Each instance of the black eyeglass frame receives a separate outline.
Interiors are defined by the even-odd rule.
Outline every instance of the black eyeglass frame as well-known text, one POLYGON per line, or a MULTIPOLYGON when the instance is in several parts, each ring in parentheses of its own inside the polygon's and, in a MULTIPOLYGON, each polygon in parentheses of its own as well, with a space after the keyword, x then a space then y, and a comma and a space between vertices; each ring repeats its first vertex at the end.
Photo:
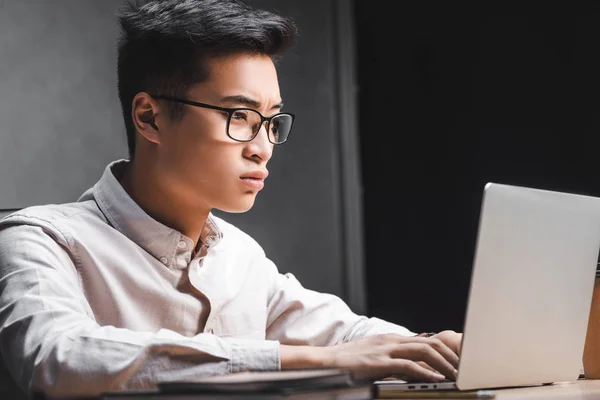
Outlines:
POLYGON ((245 107, 239 108, 230 108, 217 106, 199 102, 168 96, 161 96, 163 95, 156 96, 152 95, 153 98, 177 102, 184 104, 202 108, 212 109, 224 112, 228 114, 226 129, 227 136, 233 140, 239 142, 249 142, 255 139, 260 131, 260 127, 267 121, 267 135, 269 142, 275 145, 279 145, 285 143, 291 133, 295 118, 295 114, 287 112, 281 112, 268 117, 263 116, 261 113, 254 109, 245 107), (233 113, 237 111, 250 111, 254 112, 260 116, 261 120, 259 127, 250 139, 243 140, 232 137, 229 132, 230 123, 233 113), (272 140, 269 131, 271 120, 282 115, 290 116, 292 120, 290 125, 290 129, 287 136, 283 142, 276 142, 272 140))

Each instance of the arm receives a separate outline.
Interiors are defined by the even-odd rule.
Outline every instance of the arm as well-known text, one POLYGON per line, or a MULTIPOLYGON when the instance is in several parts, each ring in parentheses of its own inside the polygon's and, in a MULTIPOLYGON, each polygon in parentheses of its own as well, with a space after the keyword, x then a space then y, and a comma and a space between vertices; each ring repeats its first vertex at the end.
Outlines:
POLYGON ((67 240, 54 231, 53 238, 39 226, 11 226, 0 231, 0 350, 9 371, 25 392, 39 391, 52 396, 84 396, 97 394, 103 391, 152 387, 159 381, 190 378, 194 376, 220 374, 250 369, 279 369, 279 346, 278 342, 220 338, 206 333, 187 338, 173 331, 137 332, 110 326, 100 326, 94 319, 92 311, 81 289, 73 260, 69 256, 67 240))
POLYGON ((420 337, 404 327, 375 318, 369 318, 355 314, 339 297, 306 289, 290 274, 285 275, 277 274, 275 287, 270 298, 267 338, 281 341, 280 351, 281 369, 336 367, 351 369, 358 378, 380 378, 391 376, 429 381, 440 381, 446 378, 455 379, 458 362, 458 355, 440 339, 433 337, 420 337))
MULTIPOLYGON (((278 340, 284 344, 326 346, 339 344, 369 336, 388 333, 393 333, 403 336, 415 336, 415 333, 404 327, 376 318, 369 318, 354 313, 343 300, 337 296, 318 292, 304 288, 292 274, 281 274, 277 273, 273 291, 270 299, 268 311, 267 338, 278 340)), ((266 261, 275 272, 276 268, 271 261, 266 261)))

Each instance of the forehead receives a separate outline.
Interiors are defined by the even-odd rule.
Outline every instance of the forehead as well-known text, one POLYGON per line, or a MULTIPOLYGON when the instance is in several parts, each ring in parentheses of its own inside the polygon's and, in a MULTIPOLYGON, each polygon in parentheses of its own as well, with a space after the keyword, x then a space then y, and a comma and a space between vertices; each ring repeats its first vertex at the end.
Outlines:
POLYGON ((240 94, 248 96, 257 100, 262 103, 280 102, 280 92, 277 74, 275 66, 270 57, 260 54, 236 54, 224 56, 214 57, 208 60, 206 64, 209 73, 208 79, 201 84, 206 90, 223 95, 236 95, 240 94))

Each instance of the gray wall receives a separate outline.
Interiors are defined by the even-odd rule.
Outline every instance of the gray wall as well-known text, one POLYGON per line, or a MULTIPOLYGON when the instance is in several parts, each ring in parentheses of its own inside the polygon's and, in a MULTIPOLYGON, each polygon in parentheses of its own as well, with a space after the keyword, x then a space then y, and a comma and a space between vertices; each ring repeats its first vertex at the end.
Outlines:
POLYGON ((121 114, 117 98, 115 62, 115 42, 118 34, 112 13, 120 2, 116 0, 5 0, 0 11, 0 209, 17 208, 44 203, 56 203, 74 200, 99 177, 105 164, 113 159, 126 156, 126 144, 121 114))
MULTIPOLYGON (((238 215, 217 214, 239 226, 257 239, 282 272, 293 272, 308 288, 340 295, 358 312, 364 311, 359 190, 356 153, 354 145, 352 43, 349 8, 345 0, 312 2, 301 1, 255 0, 250 2, 260 7, 276 9, 295 18, 300 30, 299 45, 287 55, 279 66, 281 91, 288 110, 296 113, 297 119, 293 134, 285 145, 278 147, 270 164, 270 176, 253 209, 247 213, 238 215)), ((116 42, 118 33, 113 13, 121 2, 116 0, 5 0, 0 9, 0 209, 20 208, 32 205, 73 201, 99 178, 106 164, 114 159, 126 157, 126 141, 116 89, 116 42)))

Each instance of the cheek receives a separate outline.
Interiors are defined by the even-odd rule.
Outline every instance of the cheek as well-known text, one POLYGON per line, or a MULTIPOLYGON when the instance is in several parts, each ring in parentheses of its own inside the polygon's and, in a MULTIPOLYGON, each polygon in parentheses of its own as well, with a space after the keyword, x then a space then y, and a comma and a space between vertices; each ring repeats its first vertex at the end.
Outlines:
POLYGON ((199 160, 211 155, 215 151, 211 149, 218 140, 214 136, 215 128, 204 122, 198 118, 194 121, 190 118, 184 118, 184 120, 178 123, 165 135, 163 151, 167 157, 170 164, 180 166, 198 164, 199 160))
POLYGON ((203 193, 203 197, 210 192, 214 196, 221 192, 228 192, 228 186, 235 184, 237 178, 241 173, 239 166, 243 157, 243 144, 231 141, 224 132, 219 132, 225 128, 219 124, 207 124, 201 125, 200 121, 194 121, 194 125, 183 121, 178 125, 176 130, 170 132, 164 148, 165 158, 163 164, 169 172, 169 178, 172 184, 182 185, 186 187, 188 191, 203 193))
POLYGON ((224 140, 198 140, 191 141, 183 148, 179 152, 180 159, 175 161, 180 167, 182 173, 187 181, 205 189, 211 189, 220 187, 225 188, 230 183, 239 175, 238 166, 242 157, 242 150, 234 143, 224 140))
POLYGON ((236 161, 240 156, 238 150, 219 144, 214 144, 205 143, 204 146, 199 147, 195 156, 195 160, 194 164, 198 166, 202 175, 206 178, 213 178, 218 184, 218 179, 231 175, 235 169, 236 161))

